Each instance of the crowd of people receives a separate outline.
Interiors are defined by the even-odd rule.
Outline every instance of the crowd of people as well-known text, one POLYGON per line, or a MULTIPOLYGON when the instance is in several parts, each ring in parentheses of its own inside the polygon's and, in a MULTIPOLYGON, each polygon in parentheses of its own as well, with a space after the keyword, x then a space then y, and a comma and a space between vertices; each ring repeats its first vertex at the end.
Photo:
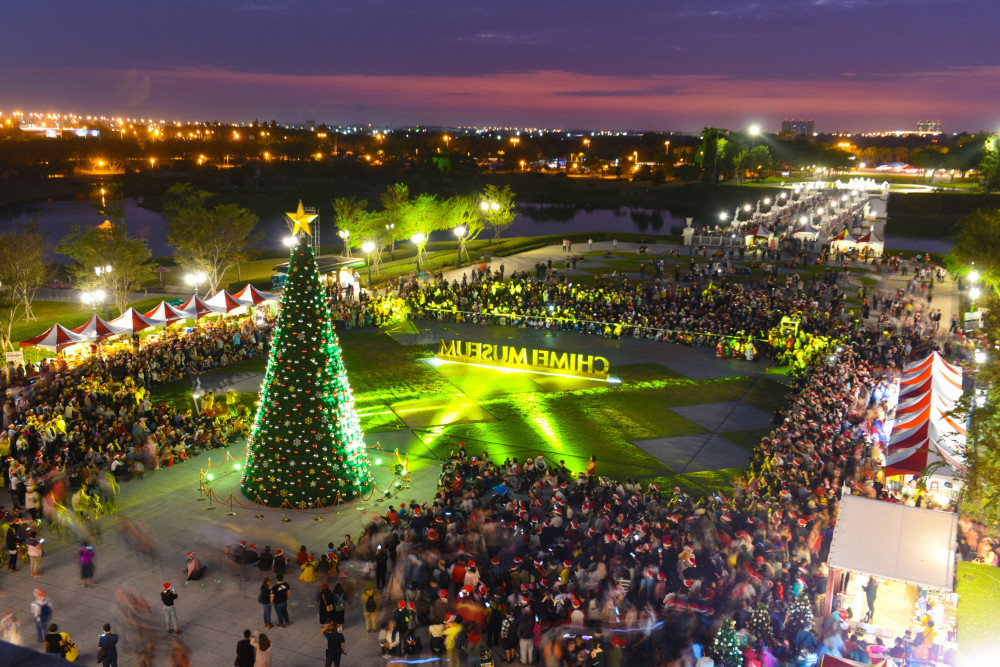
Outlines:
POLYGON ((52 521, 74 521, 112 504, 118 481, 143 476, 144 472, 183 461, 205 449, 224 446, 231 436, 248 428, 248 408, 229 399, 216 401, 210 391, 202 397, 198 410, 150 400, 150 390, 163 383, 194 378, 201 373, 265 353, 271 323, 249 317, 239 320, 221 320, 200 326, 196 334, 167 331, 156 340, 139 346, 127 344, 96 351, 71 366, 62 358, 43 361, 35 368, 12 367, 0 377, 0 389, 4 395, 0 427, 0 473, 10 494, 12 514, 1 517, 6 523, 22 510, 35 522, 44 514, 52 521), (75 513, 64 511, 70 503, 75 513))
MULTIPOLYGON (((843 490, 892 501, 899 493, 880 477, 887 388, 903 362, 941 347, 915 312, 892 323, 855 317, 846 309, 845 272, 830 270, 803 279, 775 271, 754 284, 717 280, 723 261, 675 267, 671 282, 662 263, 645 282, 617 275, 584 287, 543 266, 534 275, 473 270, 471 281, 403 283, 397 296, 415 317, 579 331, 609 336, 640 336, 716 346, 718 336, 753 336, 763 353, 789 341, 773 339, 782 317, 793 313, 797 327, 786 336, 825 336, 839 341, 835 356, 813 360, 794 381, 791 397, 731 494, 694 497, 681 488, 669 490, 601 477, 599 460, 577 473, 545 457, 499 461, 461 445, 444 467, 435 499, 392 507, 355 542, 349 536, 316 557, 303 547, 297 556, 300 581, 314 586, 321 631, 328 642, 327 665, 340 663, 347 612, 358 607, 385 656, 439 656, 466 664, 495 661, 550 665, 694 664, 723 659, 713 639, 731 618, 745 665, 814 664, 826 654, 860 658, 878 653, 876 638, 846 632, 861 610, 838 609, 814 625, 826 588, 825 562, 837 504, 843 490), (370 567, 373 581, 355 586, 337 577, 352 560, 370 567)), ((179 452, 221 445, 239 414, 183 411, 149 401, 149 387, 265 352, 271 322, 249 319, 218 323, 187 336, 168 335, 154 344, 96 355, 76 368, 44 363, 34 378, 12 372, 6 380, 0 452, 13 503, 6 544, 19 553, 48 503, 59 503, 71 492, 117 476, 139 475, 179 452)), ((275 563, 291 561, 239 545, 228 560, 275 574, 260 587, 266 629, 274 607, 279 626, 287 624, 288 585, 275 563)), ((884 652, 903 650, 903 657, 938 657, 932 630, 927 628, 884 652)), ((906 289, 871 306, 889 313, 915 296, 906 289)), ((249 634, 237 664, 259 651, 267 636, 249 634)))

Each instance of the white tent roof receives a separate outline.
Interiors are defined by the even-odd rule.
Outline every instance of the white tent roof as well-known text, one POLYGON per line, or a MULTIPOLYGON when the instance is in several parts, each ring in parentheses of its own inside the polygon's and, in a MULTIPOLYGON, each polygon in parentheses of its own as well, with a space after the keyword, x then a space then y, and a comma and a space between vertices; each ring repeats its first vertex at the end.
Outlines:
POLYGON ((834 530, 828 562, 831 567, 948 591, 953 590, 957 521, 956 514, 891 503, 845 494, 841 500, 837 523, 834 530))

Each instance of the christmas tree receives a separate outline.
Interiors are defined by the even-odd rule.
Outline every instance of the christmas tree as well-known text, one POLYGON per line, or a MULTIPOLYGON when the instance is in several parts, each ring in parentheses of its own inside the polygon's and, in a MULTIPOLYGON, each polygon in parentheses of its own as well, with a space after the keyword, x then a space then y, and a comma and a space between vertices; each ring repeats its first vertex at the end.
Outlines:
POLYGON ((317 502, 328 507, 337 500, 351 500, 371 485, 371 473, 360 426, 339 345, 320 283, 312 248, 306 237, 311 235, 308 224, 312 218, 304 214, 300 203, 298 213, 288 214, 303 233, 292 250, 290 263, 257 410, 248 440, 248 451, 240 486, 247 497, 273 507, 288 503, 293 507, 306 508, 317 502))
POLYGON ((741 667, 743 660, 743 653, 735 629, 735 622, 731 619, 726 619, 713 638, 709 651, 719 659, 725 667, 741 667))
POLYGON ((761 602, 752 610, 747 623, 748 628, 760 641, 772 646, 775 644, 775 640, 769 607, 767 603, 761 602))
POLYGON ((786 610, 784 625, 793 634, 802 629, 812 629, 814 621, 814 616, 811 605, 809 601, 804 594, 800 593, 788 606, 786 610))

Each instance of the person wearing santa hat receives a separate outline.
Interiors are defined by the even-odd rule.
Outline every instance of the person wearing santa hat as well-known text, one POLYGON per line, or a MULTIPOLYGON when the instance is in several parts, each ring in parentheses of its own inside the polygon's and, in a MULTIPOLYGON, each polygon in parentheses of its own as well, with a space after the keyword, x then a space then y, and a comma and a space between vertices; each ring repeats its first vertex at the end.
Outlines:
POLYGON ((186 555, 186 569, 185 567, 186 579, 189 581, 197 580, 201 578, 205 571, 206 567, 197 557, 194 551, 189 551, 186 555))
POLYGON ((178 597, 176 591, 170 583, 167 582, 163 584, 163 588, 160 594, 166 623, 166 631, 168 634, 173 633, 180 634, 180 632, 175 602, 178 597))

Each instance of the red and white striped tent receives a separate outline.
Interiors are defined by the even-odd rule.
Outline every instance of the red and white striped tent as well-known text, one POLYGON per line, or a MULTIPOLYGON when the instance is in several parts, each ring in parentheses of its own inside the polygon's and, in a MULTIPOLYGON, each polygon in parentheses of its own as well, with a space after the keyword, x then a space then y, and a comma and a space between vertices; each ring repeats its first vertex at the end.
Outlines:
POLYGON ((877 236, 873 230, 870 230, 857 240, 858 245, 862 245, 865 244, 881 248, 885 241, 877 236))
POLYGON ((234 296, 236 300, 245 305, 257 305, 265 301, 277 299, 277 296, 266 294, 260 291, 251 284, 247 284, 243 289, 234 296))
POLYGON ((78 327, 71 329, 71 331, 79 335, 84 336, 89 340, 101 341, 114 336, 121 334, 122 331, 111 325, 99 316, 95 314, 88 322, 78 327))
POLYGON ((232 295, 226 291, 222 290, 212 297, 203 302, 215 312, 224 313, 228 313, 245 305, 239 301, 232 295))
POLYGON ((143 314, 145 318, 157 323, 157 326, 167 326, 176 322, 188 319, 189 315, 162 300, 155 308, 143 314))
POLYGON ((120 329, 122 333, 130 335, 135 332, 151 327, 163 326, 162 324, 147 318, 133 308, 130 307, 117 318, 111 320, 108 324, 115 328, 120 329))
POLYGON ((964 471, 964 455, 966 432, 960 418, 952 414, 963 392, 961 369, 948 363, 936 352, 923 359, 906 365, 900 381, 900 392, 892 433, 886 450, 885 471, 886 476, 905 475, 921 475, 930 465, 943 463, 958 471, 964 471))
POLYGON ((757 225, 751 228, 750 228, 744 232, 744 237, 763 238, 767 239, 771 237, 772 233, 768 231, 764 225, 757 225))
POLYGON ((194 295, 180 305, 177 309, 185 314, 187 318, 198 320, 197 319, 217 312, 198 296, 194 295))
POLYGON ((94 339, 73 332, 60 324, 55 324, 47 331, 35 337, 20 341, 19 344, 20 348, 35 347, 39 347, 59 352, 75 344, 86 342, 94 339))

